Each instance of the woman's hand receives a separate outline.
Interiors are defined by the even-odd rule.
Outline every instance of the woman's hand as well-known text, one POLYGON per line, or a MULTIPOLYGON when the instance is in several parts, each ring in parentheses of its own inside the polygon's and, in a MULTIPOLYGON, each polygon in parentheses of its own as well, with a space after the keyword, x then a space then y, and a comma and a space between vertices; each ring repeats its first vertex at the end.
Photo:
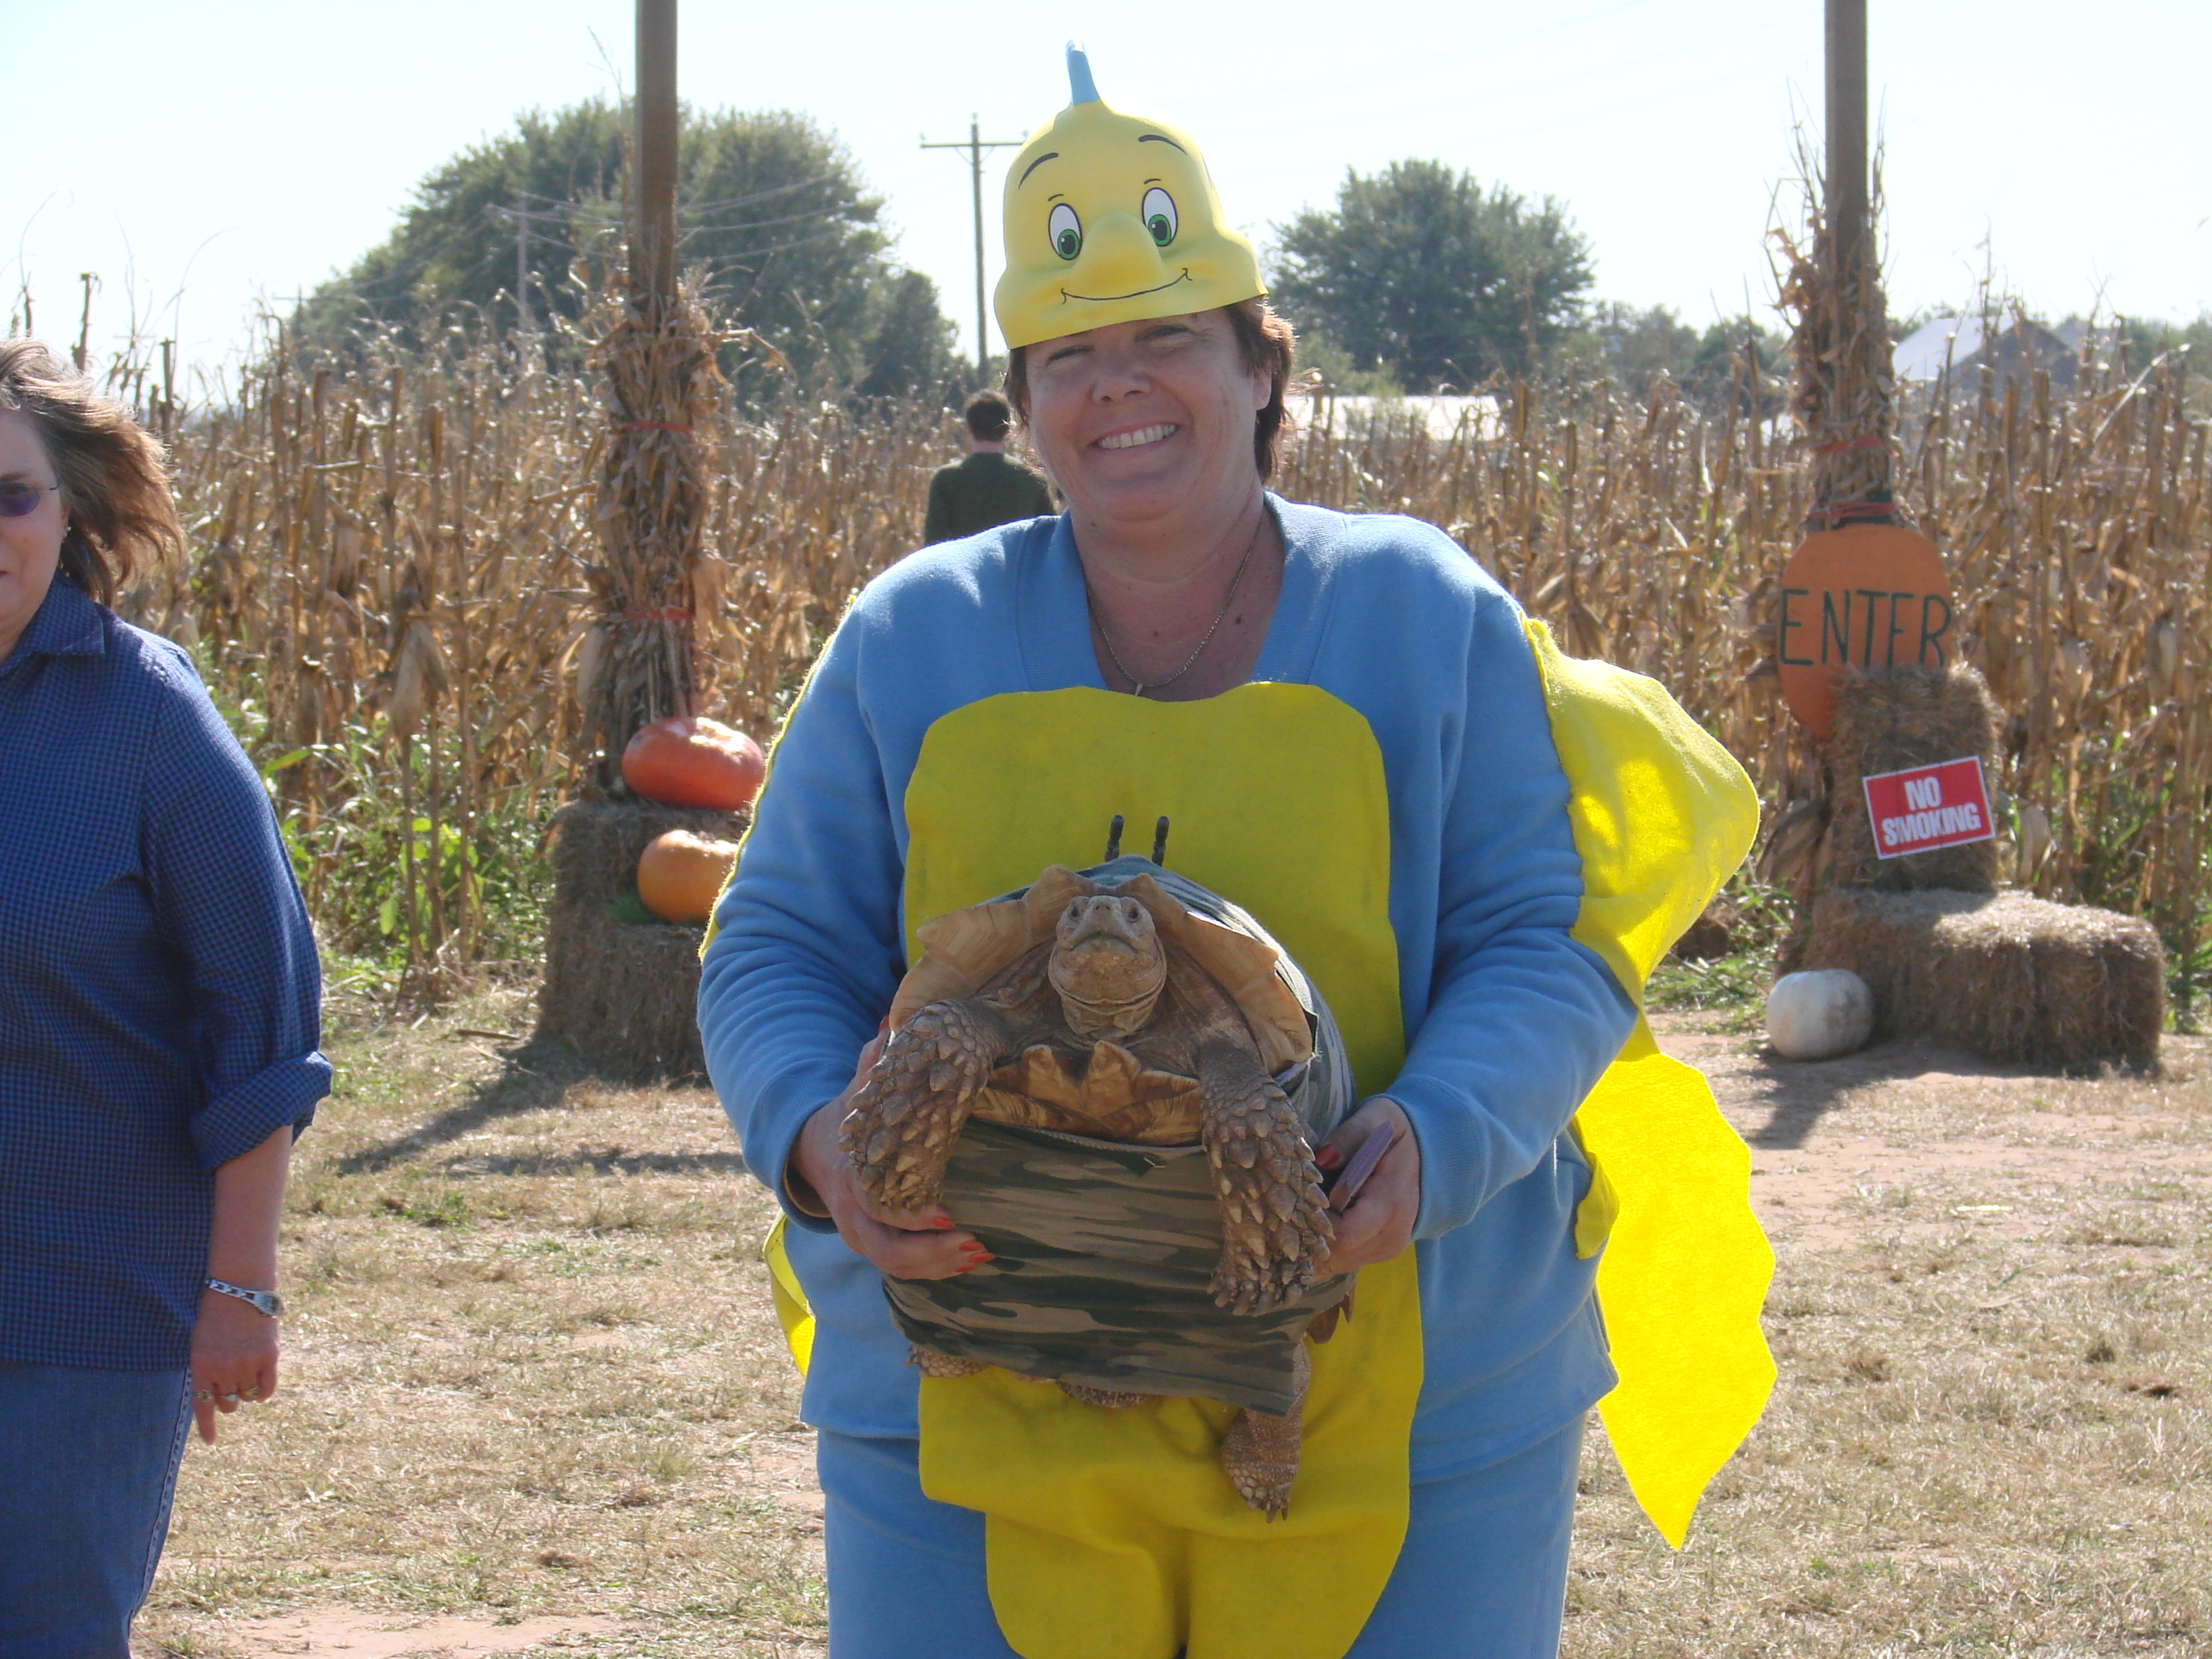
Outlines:
POLYGON ((994 1258, 972 1235, 957 1228, 943 1208, 893 1212, 872 1206, 860 1186, 840 1141, 840 1128, 855 1094, 880 1055, 888 1033, 881 1031, 861 1052, 854 1078, 840 1096, 809 1117, 792 1150, 786 1182, 799 1206, 815 1213, 827 1212, 847 1246, 894 1278, 921 1279, 943 1279, 957 1275, 994 1258))
POLYGON ((200 1437, 210 1444, 217 1439, 216 1414, 236 1411, 240 1404, 264 1402, 276 1392, 278 1374, 278 1322, 237 1298, 212 1291, 204 1291, 190 1343, 190 1369, 193 1412, 200 1437))
POLYGON ((1410 1245, 1420 1205, 1420 1152, 1405 1112, 1395 1102, 1380 1096, 1368 1102, 1340 1124, 1316 1155, 1316 1161, 1326 1172, 1344 1167, 1373 1130, 1388 1124, 1395 1132, 1395 1139, 1360 1191, 1334 1217, 1334 1241, 1329 1255, 1316 1269, 1316 1278, 1346 1273, 1395 1258, 1410 1245))
MULTIPOLYGON (((207 1267, 210 1276, 251 1289, 275 1289, 278 1235, 294 1131, 289 1124, 272 1131, 259 1145, 216 1167, 207 1267)), ((241 1404, 264 1401, 276 1391, 278 1365, 278 1322, 236 1297, 204 1289, 189 1347, 192 1403, 199 1434, 209 1444, 216 1441, 216 1413, 230 1413, 241 1404)))

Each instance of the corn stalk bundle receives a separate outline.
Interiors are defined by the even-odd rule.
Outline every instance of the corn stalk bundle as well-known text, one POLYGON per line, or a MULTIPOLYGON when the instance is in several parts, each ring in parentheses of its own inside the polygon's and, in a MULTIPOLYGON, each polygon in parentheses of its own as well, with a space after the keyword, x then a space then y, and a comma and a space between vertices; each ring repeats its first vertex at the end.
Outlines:
POLYGON ((621 751, 641 726, 670 715, 694 714, 702 690, 693 649, 698 595, 695 581, 713 489, 703 461, 723 380, 714 361, 721 341, 700 307, 696 286, 686 285, 672 299, 647 283, 632 282, 609 293, 598 310, 599 344, 592 360, 611 430, 599 456, 598 496, 593 519, 601 558, 585 571, 599 610, 583 643, 579 684, 586 729, 599 754, 592 771, 599 788, 619 794, 621 751))
POLYGON ((1790 347, 1794 367, 1790 406, 1810 453, 1808 529, 1833 528, 1847 522, 1881 521, 1894 515, 1878 510, 1894 500, 1893 355, 1874 228, 1880 221, 1880 183, 1877 173, 1868 205, 1867 229, 1839 277, 1835 230, 1822 210, 1820 192, 1808 189, 1806 211, 1811 234, 1808 250, 1784 233, 1776 232, 1781 310, 1791 319, 1790 347))

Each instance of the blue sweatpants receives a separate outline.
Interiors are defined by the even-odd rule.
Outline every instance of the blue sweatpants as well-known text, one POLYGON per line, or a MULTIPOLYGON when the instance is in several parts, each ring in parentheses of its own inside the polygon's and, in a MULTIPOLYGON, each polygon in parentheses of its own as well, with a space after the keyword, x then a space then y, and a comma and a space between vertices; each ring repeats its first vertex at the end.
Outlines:
POLYGON ((0 1363, 0 1654, 9 1659, 130 1659, 129 1626, 146 1595, 167 1528, 172 1498, 191 1415, 185 1371, 148 1372, 0 1363))
MULTIPOLYGON (((1408 1534, 1395 1567, 1349 1659, 1553 1659, 1558 1649, 1583 1423, 1580 1419, 1522 1453, 1470 1473, 1412 1486, 1408 1534)), ((986 1590, 983 1517, 977 1512, 927 1499, 918 1485, 916 1442, 819 1434, 817 1465, 823 1493, 830 1604, 830 1659, 1019 1659, 999 1632, 986 1590)))

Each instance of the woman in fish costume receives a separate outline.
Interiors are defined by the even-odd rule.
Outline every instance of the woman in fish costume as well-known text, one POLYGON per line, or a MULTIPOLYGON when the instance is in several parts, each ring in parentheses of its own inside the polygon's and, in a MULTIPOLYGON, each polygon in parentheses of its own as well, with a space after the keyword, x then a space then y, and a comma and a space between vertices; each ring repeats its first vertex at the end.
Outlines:
POLYGON ((1072 102, 1010 165, 998 318, 1010 351, 1009 392, 1069 509, 912 555, 866 587, 828 644, 783 733, 705 954, 699 1013, 710 1071, 756 1170, 785 1209, 769 1261, 819 1442, 833 1659, 1516 1658, 1556 1652, 1583 1423, 1592 1404, 1654 1524, 1679 1544, 1699 1492, 1756 1419, 1773 1375, 1756 1318, 1772 1261, 1747 1204, 1748 1159, 1697 1074, 1658 1054, 1639 1015, 1644 976, 1744 854, 1757 809, 1743 773, 1648 679, 1565 657, 1465 551, 1427 524, 1293 505, 1265 489, 1284 425, 1291 341, 1188 133, 1106 106, 1071 47, 1072 102), (1103 825, 1173 823, 1173 868, 1259 918, 1332 1008, 1364 1103, 1316 1156, 1326 1170, 1385 1125, 1397 1138, 1337 1225, 1328 1273, 1359 1270, 1353 1316, 1312 1353, 1303 1457, 1287 1518, 1273 1522, 1239 1499, 1215 1456, 1230 1408, 1179 1397, 1106 1411, 1005 1372, 921 1377, 888 1310, 882 1279, 993 1274, 991 1254, 945 1212, 872 1212, 838 1146, 837 1128, 925 921, 1097 860, 1103 825))

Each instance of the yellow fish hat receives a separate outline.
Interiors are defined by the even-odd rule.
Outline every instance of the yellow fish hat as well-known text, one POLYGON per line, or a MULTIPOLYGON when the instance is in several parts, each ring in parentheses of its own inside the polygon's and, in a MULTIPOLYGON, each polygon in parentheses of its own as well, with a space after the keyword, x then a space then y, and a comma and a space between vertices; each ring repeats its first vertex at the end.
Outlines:
POLYGON ((1028 140, 1009 167, 1004 194, 1004 239, 1007 264, 994 293, 996 316, 1009 349, 1112 324, 1207 311, 1265 294, 1252 244, 1224 225, 1220 203, 1197 144, 1188 134, 1167 124, 1120 113, 1099 100, 1085 52, 1072 43, 1066 47, 1072 102, 1028 140))

